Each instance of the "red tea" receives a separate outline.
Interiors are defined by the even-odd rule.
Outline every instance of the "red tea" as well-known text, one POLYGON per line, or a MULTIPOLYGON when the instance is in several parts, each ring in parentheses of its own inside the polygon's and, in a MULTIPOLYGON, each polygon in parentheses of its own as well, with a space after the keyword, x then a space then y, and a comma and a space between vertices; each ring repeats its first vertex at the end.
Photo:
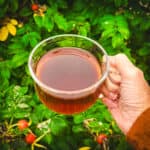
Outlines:
MULTIPOLYGON (((95 83, 100 79, 101 75, 101 70, 100 65, 97 60, 93 55, 86 51, 82 49, 70 47, 66 47, 62 48, 59 48, 51 50, 48 52, 43 56, 42 56, 37 65, 36 71, 36 75, 39 80, 47 86, 56 90, 67 91, 71 91, 69 92, 81 90, 87 88, 95 83)), ((60 97, 62 98, 49 94, 50 93, 43 91, 37 84, 36 87, 39 97, 41 100, 48 108, 60 113, 67 114, 71 114, 80 112, 85 110, 94 103, 98 96, 98 91, 94 91, 94 93, 87 94, 87 95, 83 97, 74 98, 60 97)))

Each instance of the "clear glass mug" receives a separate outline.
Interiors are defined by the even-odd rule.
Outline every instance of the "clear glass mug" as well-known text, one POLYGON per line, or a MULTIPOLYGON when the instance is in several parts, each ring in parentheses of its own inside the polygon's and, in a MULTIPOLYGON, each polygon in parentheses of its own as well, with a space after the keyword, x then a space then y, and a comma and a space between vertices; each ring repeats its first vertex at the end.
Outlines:
MULTIPOLYGON (((35 47, 32 51, 29 57, 28 64, 29 70, 32 77, 35 83, 35 88, 40 100, 50 109, 56 112, 69 115, 82 112, 89 108, 91 105, 95 103, 100 94, 100 87, 106 78, 108 74, 109 67, 108 56, 106 52, 101 45, 97 42, 87 37, 81 36, 82 35, 70 34, 64 34, 62 35, 58 35, 51 37, 48 38, 42 41, 38 44, 35 47), (99 66, 101 73, 100 77, 98 78, 96 82, 82 89, 70 90, 62 90, 55 88, 51 87, 51 86, 46 84, 39 79, 36 74, 36 70, 39 62, 42 57, 47 53, 61 48, 65 49, 66 48, 75 48, 75 51, 79 51, 76 53, 81 53, 81 55, 92 55, 96 62, 99 66), (88 53, 83 53, 81 49, 82 49, 88 53), (105 57, 105 61, 104 63, 103 57, 105 57)), ((64 77, 62 77, 62 81, 64 77)))

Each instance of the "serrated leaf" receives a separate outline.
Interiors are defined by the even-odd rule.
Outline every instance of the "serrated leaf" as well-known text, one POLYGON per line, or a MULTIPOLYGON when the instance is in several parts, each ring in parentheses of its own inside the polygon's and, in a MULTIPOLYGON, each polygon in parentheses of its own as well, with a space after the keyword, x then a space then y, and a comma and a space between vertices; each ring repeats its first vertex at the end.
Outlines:
POLYGON ((9 23, 7 24, 7 28, 10 34, 14 36, 16 35, 16 28, 13 24, 9 23))
POLYGON ((32 38, 31 37, 30 42, 31 47, 35 47, 38 43, 39 41, 36 40, 38 39, 32 38))
POLYGON ((6 26, 3 26, 0 30, 0 41, 6 41, 8 37, 8 30, 6 26))
POLYGON ((41 28, 43 25, 42 17, 40 16, 34 15, 33 18, 34 16, 34 20, 37 25, 37 26, 41 28))
POLYGON ((28 52, 24 52, 26 51, 19 53, 18 53, 15 55, 13 57, 11 61, 11 64, 13 68, 16 68, 22 66, 26 61, 27 63, 28 55, 29 55, 28 52))
POLYGON ((116 32, 112 29, 107 28, 109 29, 103 31, 101 37, 106 39, 112 37, 115 33, 116 32))
POLYGON ((87 36, 87 32, 88 33, 85 27, 84 26, 80 26, 78 29, 78 34, 80 35, 87 36))
POLYGON ((75 115, 73 121, 74 119, 74 121, 75 124, 79 124, 83 122, 84 118, 85 119, 83 115, 75 115))
POLYGON ((54 135, 57 135, 61 133, 67 125, 66 121, 64 119, 56 117, 57 118, 53 118, 50 125, 51 131, 54 135))
POLYGON ((28 36, 31 47, 33 47, 38 43, 41 38, 39 33, 37 32, 31 32, 27 34, 29 35, 28 36))
POLYGON ((0 73, 0 74, 3 78, 8 79, 10 78, 10 70, 9 69, 5 67, 5 69, 1 69, 0 70, 1 70, 0 73))
POLYGON ((22 43, 26 46, 29 44, 33 47, 38 43, 41 38, 39 33, 37 32, 30 32, 26 34, 22 37, 22 43))
POLYGON ((73 30, 76 26, 76 21, 70 20, 72 21, 68 21, 68 31, 69 31, 73 30))
POLYGON ((43 141, 47 143, 48 144, 50 144, 52 141, 52 135, 50 134, 47 135, 46 134, 42 140, 43 141))
POLYGON ((100 19, 99 20, 99 22, 103 28, 107 28, 108 26, 114 26, 115 23, 115 17, 113 15, 106 15, 100 19), (106 27, 107 26, 107 27, 106 27))
POLYGON ((58 28, 61 30, 67 31, 68 27, 67 21, 61 14, 57 13, 54 15, 54 20, 58 28))
POLYGON ((75 133, 83 132, 84 130, 83 125, 79 124, 80 125, 75 125, 72 127, 72 131, 75 133))
POLYGON ((8 45, 8 54, 16 54, 22 52, 20 51, 24 52, 24 47, 22 43, 18 43, 17 41, 13 43, 8 45))
POLYGON ((124 28, 120 27, 122 28, 118 27, 118 30, 123 37, 123 38, 127 40, 129 38, 130 34, 130 33, 128 29, 129 28, 124 28))
POLYGON ((121 34, 120 33, 116 33, 118 34, 114 34, 116 35, 112 37, 112 47, 115 48, 116 48, 122 45, 124 41, 123 42, 123 38, 121 34))
POLYGON ((108 30, 106 29, 111 29, 115 30, 115 23, 112 19, 112 21, 108 20, 106 21, 104 21, 101 25, 100 27, 103 29, 108 30))
POLYGON ((128 28, 128 24, 124 16, 119 15, 115 17, 116 25, 121 28, 128 28))
POLYGON ((18 119, 22 118, 29 117, 30 114, 29 113, 27 109, 25 112, 25 109, 22 111, 19 110, 21 109, 17 110, 16 109, 14 116, 13 114, 14 118, 18 119))
POLYGON ((43 18, 43 26, 48 30, 46 31, 51 32, 52 31, 54 27, 54 23, 52 19, 45 16, 43 16, 42 20, 43 18))
POLYGON ((27 93, 28 89, 28 87, 24 87, 16 86, 13 88, 13 92, 18 95, 21 96, 22 96, 27 93))
POLYGON ((30 40, 28 34, 24 34, 22 38, 21 39, 22 44, 25 46, 27 46, 29 44, 30 40))

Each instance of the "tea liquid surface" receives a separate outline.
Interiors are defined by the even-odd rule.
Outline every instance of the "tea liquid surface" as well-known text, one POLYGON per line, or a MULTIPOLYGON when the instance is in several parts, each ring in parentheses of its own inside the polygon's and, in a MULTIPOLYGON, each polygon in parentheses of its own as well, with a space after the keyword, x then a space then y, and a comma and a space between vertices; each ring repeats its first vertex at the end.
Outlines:
POLYGON ((42 57, 38 63, 36 71, 36 76, 37 74, 38 79, 48 86, 55 89, 60 90, 71 91, 83 89, 88 87, 97 82, 100 77, 101 71, 98 63, 94 56, 92 55, 88 52, 84 50, 77 48, 67 47, 65 48, 59 48, 52 50, 48 52, 42 57))
MULTIPOLYGON (((36 71, 36 75, 38 79, 48 86, 52 88, 57 90, 70 91, 75 91, 87 88, 99 80, 101 76, 101 71, 100 66, 98 62, 94 56, 88 52, 82 49, 69 47, 64 47, 66 48, 60 48, 54 49, 48 52, 43 56, 42 56, 37 65, 36 71)), ((90 107, 96 100, 98 97, 99 93, 99 89, 98 89, 92 93, 88 93, 84 97, 78 96, 77 98, 73 98, 61 97, 61 98, 44 91, 42 88, 37 85, 36 84, 36 89, 40 99, 48 108, 55 111, 56 112, 64 114, 69 114, 67 115, 78 113, 83 111, 90 107)))

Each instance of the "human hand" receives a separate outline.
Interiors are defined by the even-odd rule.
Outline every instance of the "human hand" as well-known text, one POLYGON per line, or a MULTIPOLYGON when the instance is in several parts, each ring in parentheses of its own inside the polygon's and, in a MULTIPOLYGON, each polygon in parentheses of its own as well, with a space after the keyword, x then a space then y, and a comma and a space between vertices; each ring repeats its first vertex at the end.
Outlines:
POLYGON ((143 73, 141 70, 134 66, 124 54, 117 54, 119 55, 111 56, 109 57, 110 61, 110 72, 108 77, 103 85, 101 90, 104 96, 102 100, 103 100, 103 102, 108 108, 115 120, 118 125, 125 135, 127 133, 133 124, 140 114, 150 107, 150 88, 148 84, 144 78, 143 73))

